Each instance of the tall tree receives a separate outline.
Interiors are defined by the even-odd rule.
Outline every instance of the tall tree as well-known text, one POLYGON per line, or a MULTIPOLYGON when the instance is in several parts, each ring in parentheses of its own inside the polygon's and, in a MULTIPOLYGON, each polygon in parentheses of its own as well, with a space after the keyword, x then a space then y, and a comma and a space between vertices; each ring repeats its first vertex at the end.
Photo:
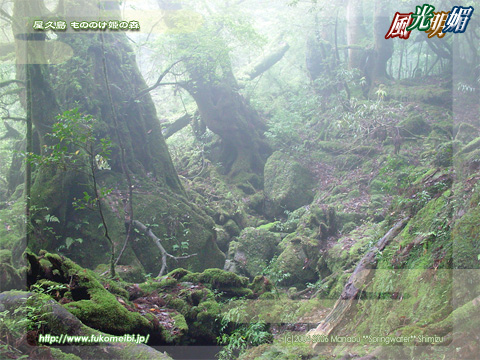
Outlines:
MULTIPOLYGON (((174 253, 180 243, 187 244, 189 253, 197 253, 198 257, 185 260, 184 265, 197 269, 222 266, 224 257, 216 245, 212 220, 188 200, 171 161, 151 97, 147 94, 139 99, 134 96, 147 88, 137 66, 135 57, 124 32, 76 31, 68 27, 66 31, 56 31, 56 40, 45 42, 47 33, 32 31, 33 19, 63 18, 72 20, 77 17, 94 20, 120 18, 118 3, 108 2, 108 11, 99 7, 98 2, 92 0, 72 1, 61 1, 53 12, 48 11, 41 0, 27 1, 17 0, 15 4, 14 17, 17 21, 14 30, 17 46, 18 78, 25 78, 21 43, 29 33, 35 38, 37 60, 29 73, 32 91, 32 120, 40 145, 37 152, 56 140, 48 136, 59 113, 74 108, 95 118, 94 131, 97 138, 110 138, 113 145, 109 170, 98 171, 98 181, 115 191, 101 199, 107 206, 111 237, 119 250, 124 244, 126 223, 131 223, 132 217, 145 223, 156 224, 163 237, 167 251, 174 253), (57 54, 43 49, 49 42, 71 50, 71 58, 57 65, 50 65, 57 54), (133 208, 129 207, 129 192, 133 192, 133 208)), ((92 266, 105 261, 105 242, 96 240, 101 238, 98 215, 84 210, 76 211, 71 204, 85 192, 92 193, 91 179, 87 175, 48 165, 36 168, 32 189, 32 206, 35 210, 31 220, 37 237, 28 245, 34 249, 46 248, 52 251, 64 243, 66 237, 82 237, 83 242, 71 256, 86 265, 92 266), (47 214, 56 215, 60 223, 45 224, 47 214)), ((155 243, 145 237, 128 245, 123 261, 133 263, 138 259, 149 273, 160 270, 162 254, 155 243)))
MULTIPOLYGON (((219 156, 216 160, 222 163, 223 172, 242 188, 246 189, 245 183, 252 185, 256 188, 261 188, 263 184, 262 176, 265 162, 271 151, 263 136, 266 129, 264 121, 240 92, 241 87, 233 71, 230 56, 230 42, 242 37, 253 36, 253 28, 239 16, 226 13, 221 15, 213 13, 210 6, 207 11, 208 15, 200 28, 193 32, 174 35, 177 53, 183 58, 182 64, 188 76, 182 81, 175 83, 182 87, 192 96, 196 103, 203 123, 220 138, 220 147, 219 156)), ((244 79, 252 79, 256 77, 279 61, 288 49, 288 45, 282 43, 268 55, 253 67, 244 79)))

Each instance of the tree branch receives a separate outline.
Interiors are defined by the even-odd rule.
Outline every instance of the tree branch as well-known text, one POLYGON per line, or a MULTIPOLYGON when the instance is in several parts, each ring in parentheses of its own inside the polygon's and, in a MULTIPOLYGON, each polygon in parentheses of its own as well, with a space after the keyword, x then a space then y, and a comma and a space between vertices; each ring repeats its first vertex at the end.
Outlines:
POLYGON ((250 70, 245 73, 242 80, 252 80, 254 79, 269 69, 274 65, 281 60, 290 47, 288 43, 282 43, 281 46, 276 48, 273 52, 262 58, 258 60, 252 65, 250 70))
POLYGON ((138 99, 139 98, 158 87, 158 86, 163 85, 161 82, 163 79, 170 71, 173 67, 184 60, 186 59, 182 58, 170 65, 159 77, 154 85, 150 87, 139 92, 134 98, 134 99, 138 99))
POLYGON ((2 120, 6 120, 21 121, 26 121, 26 118, 17 117, 5 116, 7 117, 2 117, 2 120))
POLYGON ((6 87, 7 86, 13 83, 21 84, 24 85, 24 81, 13 79, 9 80, 8 80, 0 83, 0 88, 6 87))
POLYGON ((152 239, 160 250, 162 257, 162 266, 158 276, 159 277, 163 275, 167 267, 167 256, 175 260, 186 259, 197 255, 196 253, 190 255, 177 257, 172 255, 167 252, 161 243, 161 240, 152 232, 153 231, 138 220, 133 220, 133 225, 152 239))
POLYGON ((165 139, 167 139, 171 136, 175 134, 177 132, 181 130, 185 127, 190 123, 192 119, 192 115, 188 114, 185 114, 185 115, 176 120, 167 127, 166 128, 163 133, 165 139))

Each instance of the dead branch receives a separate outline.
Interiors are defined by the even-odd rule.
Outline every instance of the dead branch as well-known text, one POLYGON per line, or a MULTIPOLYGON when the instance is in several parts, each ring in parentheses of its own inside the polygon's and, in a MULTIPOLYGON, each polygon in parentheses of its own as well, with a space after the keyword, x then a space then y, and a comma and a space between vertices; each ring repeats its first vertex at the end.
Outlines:
POLYGON ((133 220, 132 224, 153 240, 159 249, 162 255, 162 266, 158 276, 159 277, 163 275, 167 267, 167 256, 177 261, 182 259, 186 259, 197 255, 196 253, 190 255, 177 257, 172 255, 167 252, 161 243, 161 240, 154 234, 150 228, 146 226, 138 220, 133 220))

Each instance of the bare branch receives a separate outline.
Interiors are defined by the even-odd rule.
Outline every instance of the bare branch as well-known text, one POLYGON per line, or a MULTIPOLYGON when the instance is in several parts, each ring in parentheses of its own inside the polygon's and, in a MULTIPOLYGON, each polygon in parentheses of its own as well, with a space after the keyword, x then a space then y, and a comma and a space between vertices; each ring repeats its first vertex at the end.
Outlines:
POLYGON ((1 118, 3 119, 1 120, 7 120, 22 121, 26 121, 26 119, 25 118, 17 117, 6 116, 1 118))
POLYGON ((172 255, 167 252, 161 243, 161 241, 152 231, 152 230, 139 221, 133 219, 132 224, 144 233, 153 240, 159 249, 162 255, 162 266, 160 271, 158 275, 159 277, 163 275, 167 267, 167 262, 166 264, 167 256, 175 260, 186 259, 198 255, 194 254, 183 256, 178 257, 172 255))
POLYGON ((24 85, 24 82, 20 80, 12 79, 10 80, 8 80, 0 83, 0 88, 2 88, 14 83, 20 84, 24 85))
POLYGON ((161 83, 163 79, 170 71, 173 67, 184 60, 183 58, 179 60, 170 65, 159 77, 154 85, 150 87, 139 92, 133 99, 137 99, 161 85, 166 85, 161 83))

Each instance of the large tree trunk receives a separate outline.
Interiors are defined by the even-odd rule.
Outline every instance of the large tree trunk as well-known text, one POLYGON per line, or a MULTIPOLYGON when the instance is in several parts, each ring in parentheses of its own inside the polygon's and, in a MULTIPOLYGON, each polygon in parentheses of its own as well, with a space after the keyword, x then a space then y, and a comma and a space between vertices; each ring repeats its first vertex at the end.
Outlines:
POLYGON ((223 165, 225 173, 236 182, 249 181, 254 187, 259 188, 263 186, 262 176, 264 164, 271 151, 263 136, 266 126, 257 113, 239 93, 234 78, 211 81, 205 79, 203 75, 190 71, 193 81, 186 85, 186 89, 193 97, 197 104, 202 120, 211 131, 220 136, 221 142, 220 160, 223 165))
POLYGON ((387 29, 391 21, 390 17, 387 15, 390 14, 388 4, 386 0, 376 0, 375 3, 374 26, 374 42, 375 40, 374 48, 367 60, 365 70, 367 80, 371 87, 380 82, 385 81, 388 77, 386 69, 388 60, 390 59, 393 54, 393 41, 385 39, 385 29, 387 29))
MULTIPOLYGON (((48 144, 53 141, 47 134, 59 113, 77 107, 81 113, 92 115, 95 119, 94 130, 96 138, 108 137, 113 145, 110 162, 111 170, 98 171, 98 180, 107 187, 115 190, 103 200, 107 206, 107 222, 117 250, 122 247, 125 237, 125 223, 130 215, 126 204, 129 185, 125 180, 125 165, 132 179, 134 206, 133 216, 144 223, 157 224, 162 234, 190 244, 189 252, 198 253, 203 262, 194 259, 185 261, 183 265, 198 270, 208 267, 223 266, 223 255, 216 246, 212 220, 187 200, 171 160, 150 95, 142 96, 139 101, 134 96, 147 87, 137 67, 135 57, 124 32, 75 32, 69 26, 66 32, 57 32, 57 43, 72 50, 71 58, 55 67, 41 60, 43 38, 35 41, 38 64, 31 65, 32 103, 32 114, 33 122, 41 144, 48 144), (122 158, 121 147, 125 149, 125 162, 122 158)), ((32 220, 37 234, 36 242, 28 245, 35 250, 42 248, 53 250, 64 244, 67 237, 84 239, 82 245, 76 244, 66 253, 84 266, 94 266, 100 262, 106 262, 107 249, 99 225, 99 215, 86 210, 80 211, 74 209, 72 203, 75 198, 81 198, 84 191, 93 195, 90 177, 74 171, 65 171, 54 166, 37 168, 32 189, 32 205, 37 210, 32 220), (57 216, 61 222, 46 224, 44 219, 48 213, 57 216)), ((105 16, 95 0, 61 2, 62 6, 53 14, 47 14, 42 1, 29 2, 18 0, 15 7, 15 19, 31 19, 51 15, 65 19, 98 20, 105 16)), ((158 272, 161 265, 158 261, 162 255, 148 239, 132 242, 124 260, 135 262, 138 258, 148 272, 158 272)), ((19 23, 15 30, 19 60, 18 77, 24 77, 24 71, 21 61, 21 39, 24 33, 32 32, 32 24, 27 21, 19 23)), ((109 3, 108 18, 121 19, 118 3, 109 3)), ((174 242, 166 245, 167 250, 175 256, 180 255, 173 250, 174 242)))
POLYGON ((363 24, 364 20, 363 13, 363 0, 348 0, 347 5, 347 32, 347 43, 349 47, 348 53, 349 59, 349 67, 363 70, 365 57, 364 55, 365 51, 362 47, 366 37, 366 31, 363 24))

